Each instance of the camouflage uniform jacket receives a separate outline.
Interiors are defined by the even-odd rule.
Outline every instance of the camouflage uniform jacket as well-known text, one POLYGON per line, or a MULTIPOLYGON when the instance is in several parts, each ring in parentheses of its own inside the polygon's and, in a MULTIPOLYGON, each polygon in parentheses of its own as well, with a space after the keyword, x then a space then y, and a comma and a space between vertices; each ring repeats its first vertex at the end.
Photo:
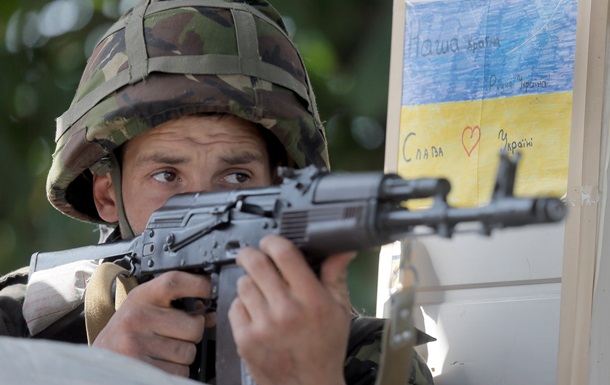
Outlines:
MULTIPOLYGON (((28 268, 26 267, 0 278, 0 335, 29 338, 38 338, 86 344, 87 342, 83 310, 83 306, 76 309, 34 337, 30 335, 21 310, 25 295, 28 268)), ((361 385, 374 384, 381 353, 381 337, 385 320, 355 315, 353 318, 344 372, 347 385, 361 385)), ((430 371, 421 356, 414 352, 412 365, 413 369, 408 384, 417 385, 432 385, 433 381, 430 371)), ((417 344, 425 342, 425 334, 419 332, 417 344)), ((213 363, 208 363, 207 368, 214 368, 213 363)), ((215 355, 207 355, 213 358, 215 355)))

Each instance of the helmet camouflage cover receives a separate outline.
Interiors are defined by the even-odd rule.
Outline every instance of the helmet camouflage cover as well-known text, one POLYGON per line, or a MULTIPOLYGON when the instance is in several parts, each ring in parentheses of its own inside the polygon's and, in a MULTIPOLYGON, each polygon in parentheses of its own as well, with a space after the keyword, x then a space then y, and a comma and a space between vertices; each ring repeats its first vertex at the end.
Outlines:
POLYGON ((280 15, 265 1, 182 0, 178 1, 147 0, 139 3, 110 28, 95 48, 84 71, 74 99, 68 111, 57 119, 56 148, 47 181, 47 195, 50 202, 66 215, 89 222, 102 223, 93 203, 91 174, 114 149, 135 136, 166 121, 185 115, 207 113, 231 114, 267 128, 278 138, 298 168, 311 164, 328 167, 326 141, 307 74, 301 57, 288 37, 280 15))

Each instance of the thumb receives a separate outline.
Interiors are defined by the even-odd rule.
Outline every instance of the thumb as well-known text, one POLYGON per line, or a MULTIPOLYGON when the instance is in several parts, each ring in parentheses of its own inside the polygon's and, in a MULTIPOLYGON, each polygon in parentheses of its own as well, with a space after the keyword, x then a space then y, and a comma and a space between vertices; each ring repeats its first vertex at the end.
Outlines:
POLYGON ((356 252, 346 252, 344 253, 336 254, 326 259, 322 264, 320 272, 320 279, 323 285, 335 293, 343 296, 347 296, 347 268, 349 264, 354 258, 356 256, 356 252))

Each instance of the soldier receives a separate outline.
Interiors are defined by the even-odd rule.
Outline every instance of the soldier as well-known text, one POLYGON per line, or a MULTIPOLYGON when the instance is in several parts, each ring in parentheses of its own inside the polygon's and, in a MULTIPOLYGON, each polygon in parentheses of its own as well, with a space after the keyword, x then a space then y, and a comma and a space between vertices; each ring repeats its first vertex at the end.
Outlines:
MULTIPOLYGON (((83 221, 116 226, 107 242, 130 238, 143 231, 150 215, 172 195, 188 192, 204 192, 269 185, 276 181, 275 169, 280 165, 296 167, 329 165, 325 136, 302 59, 293 45, 277 12, 265 1, 242 1, 195 0, 191 1, 143 1, 128 12, 102 38, 89 59, 71 107, 57 120, 56 149, 46 188, 50 202, 64 214, 83 221)), ((238 297, 232 305, 228 315, 240 355, 258 385, 275 384, 374 383, 379 358, 382 321, 357 316, 349 305, 345 276, 352 253, 334 255, 324 262, 318 279, 298 249, 289 241, 276 235, 263 238, 259 249, 241 249, 236 261, 249 273, 238 281, 238 297)), ((186 297, 205 298, 210 296, 210 281, 207 277, 173 270, 134 288, 98 335, 88 339, 90 344, 145 361, 172 374, 187 376, 206 327, 215 326, 214 314, 190 314, 171 306, 174 300, 186 297)), ((0 301, 1 311, 0 334, 87 343, 80 290, 71 304, 53 302, 43 310, 35 306, 38 290, 26 290, 26 269, 4 277, 0 301)), ((419 356, 415 355, 410 384, 432 384, 431 374, 419 356)), ((60 290, 59 278, 44 281, 45 290, 60 290)))

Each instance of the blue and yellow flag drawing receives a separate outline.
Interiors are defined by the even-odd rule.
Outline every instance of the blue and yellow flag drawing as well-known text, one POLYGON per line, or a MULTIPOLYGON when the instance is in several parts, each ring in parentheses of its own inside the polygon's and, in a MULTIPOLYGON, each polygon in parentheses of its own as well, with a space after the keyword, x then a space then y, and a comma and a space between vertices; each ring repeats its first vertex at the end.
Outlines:
POLYGON ((476 205, 486 203, 490 197, 501 148, 512 154, 521 153, 515 195, 549 194, 562 195, 566 192, 571 123, 577 7, 577 0, 534 1, 492 0, 407 2, 404 42, 402 99, 398 171, 404 177, 447 177, 452 183, 451 203, 455 205, 476 205))

